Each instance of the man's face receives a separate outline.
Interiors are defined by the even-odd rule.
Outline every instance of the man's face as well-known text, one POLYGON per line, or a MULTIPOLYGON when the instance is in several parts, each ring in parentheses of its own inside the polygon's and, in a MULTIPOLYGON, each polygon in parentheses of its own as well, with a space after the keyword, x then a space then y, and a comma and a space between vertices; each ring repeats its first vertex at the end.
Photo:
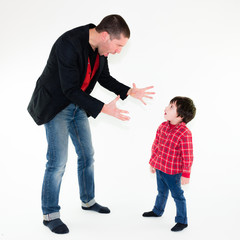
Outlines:
POLYGON ((101 57, 102 55, 106 57, 110 54, 120 53, 122 49, 126 44, 128 40, 128 38, 125 38, 121 33, 121 35, 120 39, 111 39, 109 34, 105 32, 103 35, 102 40, 98 47, 98 52, 101 57))

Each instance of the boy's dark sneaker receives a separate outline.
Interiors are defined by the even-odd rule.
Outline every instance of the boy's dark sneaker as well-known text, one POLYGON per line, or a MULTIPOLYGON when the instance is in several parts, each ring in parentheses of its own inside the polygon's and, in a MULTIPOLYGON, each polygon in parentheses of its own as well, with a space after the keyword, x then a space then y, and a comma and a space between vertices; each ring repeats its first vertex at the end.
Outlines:
POLYGON ((187 224, 177 223, 171 230, 171 231, 176 232, 181 231, 187 227, 189 225, 187 224))

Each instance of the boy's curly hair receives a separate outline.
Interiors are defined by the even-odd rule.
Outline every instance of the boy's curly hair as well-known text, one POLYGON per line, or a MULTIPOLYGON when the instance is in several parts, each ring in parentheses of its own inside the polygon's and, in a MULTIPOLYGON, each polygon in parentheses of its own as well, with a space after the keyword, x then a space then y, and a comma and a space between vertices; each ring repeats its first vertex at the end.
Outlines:
POLYGON ((175 97, 169 102, 172 103, 170 104, 175 103, 177 108, 177 112, 178 116, 182 117, 183 118, 183 122, 187 123, 191 121, 195 116, 196 112, 196 108, 193 102, 190 98, 186 97, 176 96, 178 97, 175 97))

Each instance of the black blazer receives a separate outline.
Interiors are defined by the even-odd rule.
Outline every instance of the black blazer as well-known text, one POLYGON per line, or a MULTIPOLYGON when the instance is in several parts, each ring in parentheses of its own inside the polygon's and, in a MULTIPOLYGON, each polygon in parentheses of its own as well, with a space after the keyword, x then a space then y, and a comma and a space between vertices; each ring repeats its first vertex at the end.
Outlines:
POLYGON ((107 58, 103 56, 100 56, 99 68, 94 76, 85 92, 80 90, 86 75, 88 59, 89 29, 96 26, 92 24, 88 25, 79 27, 71 30, 65 33, 57 39, 52 48, 47 63, 43 72, 39 78, 27 109, 30 114, 36 123, 39 125, 46 123, 55 117, 57 113, 58 113, 71 103, 77 104, 80 107, 85 110, 88 115, 96 118, 99 113, 100 113, 104 103, 89 95, 92 91, 97 81, 98 81, 100 85, 118 95, 124 100, 127 96, 127 91, 131 88, 119 82, 110 75, 109 71, 107 58))

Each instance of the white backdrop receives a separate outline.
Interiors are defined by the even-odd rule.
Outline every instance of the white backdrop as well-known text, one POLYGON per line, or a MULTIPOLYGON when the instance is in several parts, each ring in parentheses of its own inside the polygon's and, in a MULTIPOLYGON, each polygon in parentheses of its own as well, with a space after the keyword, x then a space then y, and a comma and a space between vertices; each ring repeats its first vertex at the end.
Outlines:
MULTIPOLYGON (((144 239, 148 238, 181 239, 194 239, 226 237, 237 240, 240 210, 239 181, 239 101, 237 82, 240 77, 240 2, 236 0, 189 0, 109 1, 49 0, 33 1, 1 0, 0 5, 0 65, 1 135, 0 194, 0 240, 31 238, 32 239, 144 239), (76 162, 77 158, 71 143, 69 149, 69 159, 61 190, 60 202, 62 219, 70 229, 70 234, 63 236, 54 235, 42 224, 41 201, 41 188, 46 160, 46 140, 43 126, 38 127, 29 116, 26 109, 36 82, 44 67, 53 43, 64 32, 78 26, 90 23, 98 23, 104 16, 114 13, 122 15, 128 23, 131 30, 131 38, 121 54, 109 57, 110 72, 118 80, 130 86, 135 82, 138 88, 153 85, 156 94, 153 100, 147 100, 148 105, 144 106, 135 99, 129 98, 118 103, 119 108, 128 110, 132 119, 125 123, 101 113, 97 119, 90 119, 95 155, 96 201, 111 208, 111 215, 103 215, 81 211, 77 183, 76 162), (184 188, 188 206, 189 228, 177 235, 171 232, 170 228, 174 225, 175 207, 173 200, 169 198, 164 217, 155 219, 144 219, 141 214, 152 209, 157 194, 155 176, 150 174, 148 164, 153 140, 158 126, 163 120, 163 112, 170 99, 177 95, 187 96, 193 99, 197 108, 197 114, 194 120, 188 125, 193 134, 195 156, 190 184, 184 188)), ((107 103, 116 97, 97 85, 92 95, 107 103)))

